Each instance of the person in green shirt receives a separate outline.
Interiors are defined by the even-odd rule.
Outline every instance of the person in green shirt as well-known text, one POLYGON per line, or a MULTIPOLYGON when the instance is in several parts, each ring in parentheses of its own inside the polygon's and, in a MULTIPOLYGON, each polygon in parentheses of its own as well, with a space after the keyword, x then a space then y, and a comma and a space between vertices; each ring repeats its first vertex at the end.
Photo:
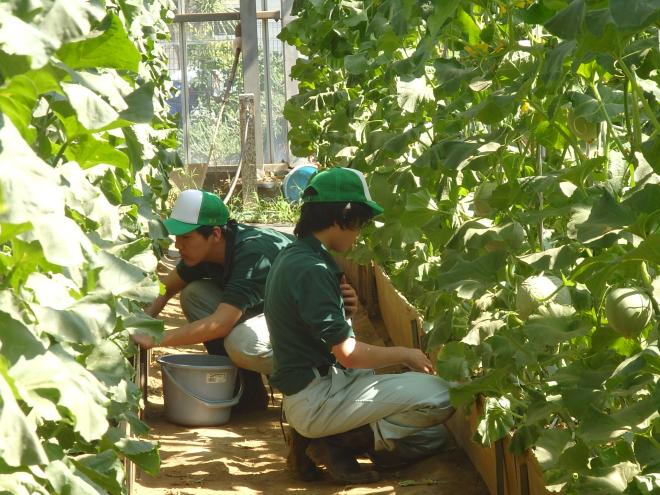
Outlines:
POLYGON ((339 483, 365 483, 377 481, 380 477, 375 470, 361 470, 355 456, 367 453, 377 467, 415 460, 438 451, 447 440, 447 430, 443 424, 454 412, 449 400, 449 383, 435 376, 431 362, 421 350, 403 347, 385 347, 366 344, 357 340, 346 314, 342 297, 342 273, 330 253, 348 251, 364 225, 384 210, 371 199, 364 176, 359 171, 347 168, 332 168, 315 174, 304 192, 300 218, 295 228, 296 240, 278 255, 267 278, 264 311, 269 328, 274 357, 274 369, 270 383, 282 392, 284 413, 291 427, 287 465, 295 477, 305 480, 318 479, 321 473, 317 466, 324 465, 332 478, 339 483), (375 375, 373 369, 403 364, 414 372, 375 375))
POLYGON ((202 190, 185 190, 178 196, 169 218, 164 220, 164 224, 170 234, 176 236, 176 245, 182 260, 163 280, 165 291, 145 311, 155 318, 172 297, 179 293, 182 310, 189 323, 180 327, 166 331, 162 340, 157 343, 147 335, 134 335, 132 339, 146 349, 156 346, 178 346, 203 343, 210 354, 226 355, 240 368, 245 383, 243 395, 235 410, 265 409, 268 404, 268 395, 260 375, 272 373, 272 352, 267 325, 263 314, 264 288, 267 275, 277 254, 293 240, 293 236, 270 229, 240 224, 230 219, 227 207, 217 195, 202 190))

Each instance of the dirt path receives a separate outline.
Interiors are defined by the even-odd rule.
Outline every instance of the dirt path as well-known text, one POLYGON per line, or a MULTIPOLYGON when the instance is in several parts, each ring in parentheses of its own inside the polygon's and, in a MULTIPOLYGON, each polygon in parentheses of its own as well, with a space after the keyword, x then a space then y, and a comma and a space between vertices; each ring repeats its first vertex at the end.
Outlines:
MULTIPOLYGON (((165 419, 160 367, 155 358, 167 353, 204 352, 202 345, 167 349, 156 349, 152 352, 148 390, 149 398, 144 420, 152 427, 151 438, 159 442, 162 462, 160 475, 155 477, 138 472, 134 491, 135 495, 211 495, 235 493, 248 494, 294 494, 300 492, 316 495, 346 494, 353 495, 372 494, 439 495, 488 495, 487 489, 462 450, 454 448, 399 471, 383 472, 380 483, 361 487, 333 485, 329 480, 315 483, 298 482, 290 478, 285 467, 286 448, 279 423, 281 396, 277 393, 267 411, 256 412, 240 416, 232 415, 228 423, 217 427, 189 428, 170 423, 165 419)), ((382 343, 381 337, 362 311, 353 324, 361 339, 376 343, 382 343)), ((185 323, 176 300, 172 300, 161 314, 168 329, 185 323)))

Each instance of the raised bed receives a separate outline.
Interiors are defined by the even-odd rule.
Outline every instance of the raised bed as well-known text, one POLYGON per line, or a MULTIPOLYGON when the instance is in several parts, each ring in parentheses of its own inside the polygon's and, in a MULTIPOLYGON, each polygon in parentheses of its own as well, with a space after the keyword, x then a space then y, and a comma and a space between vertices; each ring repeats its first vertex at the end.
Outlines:
MULTIPOLYGON (((510 436, 489 447, 485 447, 473 440, 480 412, 480 403, 471 406, 469 411, 458 411, 447 424, 457 443, 467 454, 484 481, 491 495, 545 495, 551 493, 546 489, 541 468, 533 453, 529 451, 524 455, 515 455, 508 451, 510 436)), ((397 345, 419 348, 422 340, 422 317, 417 311, 393 285, 390 279, 382 268, 376 265, 359 265, 343 257, 338 257, 337 260, 347 277, 358 293, 370 316, 380 316, 392 342, 397 345)))

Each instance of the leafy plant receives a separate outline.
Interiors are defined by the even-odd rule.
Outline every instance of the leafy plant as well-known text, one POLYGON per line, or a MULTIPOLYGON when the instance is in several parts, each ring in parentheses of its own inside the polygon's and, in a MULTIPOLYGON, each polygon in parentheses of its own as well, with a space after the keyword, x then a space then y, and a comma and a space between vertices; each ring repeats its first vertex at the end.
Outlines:
POLYGON ((39 493, 126 493, 123 463, 127 458, 154 474, 160 465, 156 444, 137 438, 148 430, 137 415, 141 393, 133 382, 130 358, 136 351, 127 336, 137 330, 162 333, 162 323, 148 317, 142 310, 159 292, 154 251, 158 252, 167 238, 157 217, 168 191, 167 172, 177 163, 174 138, 164 102, 169 98, 165 56, 158 43, 167 36, 165 21, 174 5, 166 0, 137 3, 129 0, 98 2, 59 0, 48 2, 8 2, 0 11, 0 280, 0 492, 16 494, 39 493))
POLYGON ((660 132, 658 23, 660 8, 655 1, 452 0, 443 2, 407 0, 322 1, 295 3, 297 18, 280 36, 304 55, 292 69, 301 93, 286 104, 292 151, 299 156, 316 155, 324 165, 348 165, 368 172, 373 196, 387 210, 354 253, 356 260, 373 258, 387 267, 394 282, 424 312, 430 347, 441 347, 437 371, 446 378, 463 382, 451 392, 454 405, 468 406, 481 396, 485 407, 477 434, 486 445, 512 432, 514 452, 534 449, 545 471, 548 487, 568 493, 652 493, 660 488, 657 476, 660 454, 658 317, 660 297, 660 177, 657 156, 660 132), (614 331, 607 322, 603 302, 612 287, 639 287, 653 304, 652 316, 639 334, 628 340, 614 331), (556 304, 548 294, 526 319, 516 310, 516 295, 524 280, 542 275, 562 282, 558 290, 570 292, 571 305, 556 304))
POLYGON ((272 198, 266 197, 259 197, 248 205, 244 204, 241 197, 237 195, 230 200, 229 206, 232 218, 240 222, 266 224, 295 224, 300 214, 300 204, 290 202, 281 195, 272 198))

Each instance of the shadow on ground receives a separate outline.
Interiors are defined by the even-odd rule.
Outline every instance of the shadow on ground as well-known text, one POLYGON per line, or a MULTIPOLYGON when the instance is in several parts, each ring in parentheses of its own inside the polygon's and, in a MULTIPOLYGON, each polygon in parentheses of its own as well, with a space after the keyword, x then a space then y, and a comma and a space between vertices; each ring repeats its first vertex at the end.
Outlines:
MULTIPOLYGON (((452 446, 445 452, 398 471, 381 472, 381 482, 365 486, 337 486, 326 480, 314 483, 297 482, 289 477, 285 465, 286 449, 279 421, 281 397, 277 393, 267 410, 241 415, 231 415, 228 423, 215 427, 191 428, 170 423, 165 419, 161 377, 157 357, 170 353, 193 353, 204 352, 202 345, 168 349, 156 349, 152 352, 148 391, 149 398, 144 420, 152 427, 151 439, 160 442, 161 470, 157 478, 138 472, 134 491, 135 495, 213 495, 234 493, 249 494, 293 494, 302 492, 313 495, 345 494, 350 495, 377 494, 436 495, 487 495, 488 491, 464 452, 452 446)), ((363 339, 377 344, 378 334, 362 311, 354 321, 356 332, 363 339)), ((185 324, 176 299, 171 301, 161 314, 168 328, 185 324)))

